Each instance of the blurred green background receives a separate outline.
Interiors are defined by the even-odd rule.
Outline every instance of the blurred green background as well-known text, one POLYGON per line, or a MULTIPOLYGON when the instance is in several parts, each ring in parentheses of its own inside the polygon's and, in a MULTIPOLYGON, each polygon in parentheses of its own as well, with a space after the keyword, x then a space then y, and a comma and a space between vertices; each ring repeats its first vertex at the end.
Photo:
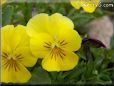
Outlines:
MULTIPOLYGON (((80 57, 80 60, 78 64, 74 69, 70 71, 60 72, 48 72, 42 69, 41 64, 40 66, 41 60, 38 60, 37 64, 32 68, 28 68, 31 72, 32 73, 32 77, 28 83, 26 84, 103 84, 101 85, 110 84, 114 84, 114 34, 111 39, 111 44, 110 42, 111 48, 109 49, 101 48, 97 48, 95 44, 92 44, 91 46, 91 42, 82 44, 82 45, 81 49, 77 52, 80 57)), ((108 15, 113 20, 114 13, 114 9, 112 7, 106 8, 97 8, 97 10, 93 13, 92 14, 84 12, 81 8, 81 10, 76 10, 76 9, 72 7, 70 3, 47 3, 49 2, 41 3, 34 3, 36 2, 30 3, 25 2, 19 3, 12 2, 14 3, 6 3, 3 5, 2 6, 2 26, 4 26, 8 24, 12 24, 16 25, 19 24, 26 25, 30 18, 36 14, 41 13, 47 13, 51 15, 52 14, 58 12, 68 17, 74 22, 75 28, 83 38, 87 33, 88 29, 86 27, 87 24, 93 20, 108 15)))

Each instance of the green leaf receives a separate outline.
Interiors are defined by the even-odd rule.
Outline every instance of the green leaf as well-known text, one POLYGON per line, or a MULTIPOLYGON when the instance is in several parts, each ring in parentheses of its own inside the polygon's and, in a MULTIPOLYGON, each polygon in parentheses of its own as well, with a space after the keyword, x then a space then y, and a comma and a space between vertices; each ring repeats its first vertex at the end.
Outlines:
POLYGON ((80 49, 77 53, 80 58, 84 60, 86 60, 86 55, 83 49, 84 48, 80 48, 80 49))
POLYGON ((65 79, 66 81, 67 79, 69 83, 70 81, 71 80, 75 80, 76 81, 80 80, 82 75, 86 69, 84 65, 85 65, 83 61, 82 62, 78 62, 80 63, 72 70, 64 73, 63 76, 65 79))
POLYGON ((104 81, 111 81, 111 79, 109 75, 107 74, 103 74, 102 72, 99 76, 101 80, 102 79, 104 81))
POLYGON ((40 67, 36 68, 32 71, 32 76, 29 82, 29 84, 51 84, 51 80, 49 76, 47 71, 44 70, 40 67))
POLYGON ((91 47, 90 50, 94 56, 94 57, 99 58, 103 58, 104 56, 104 49, 102 48, 95 48, 91 47))
POLYGON ((113 48, 114 50, 114 33, 113 36, 111 38, 111 44, 110 42, 111 48, 113 48))
POLYGON ((114 59, 114 49, 109 49, 111 50, 107 50, 106 55, 107 58, 111 60, 112 59, 114 59))
POLYGON ((3 26, 9 24, 11 24, 13 14, 14 10, 13 6, 9 5, 5 7, 1 10, 3 10, 2 19, 2 24, 3 26))
MULTIPOLYGON (((76 27, 78 27, 82 26, 86 24, 90 21, 95 18, 93 15, 86 13, 73 11, 75 12, 70 16, 69 16, 74 22, 76 27)), ((83 30, 84 30, 84 29, 83 28, 83 30)))

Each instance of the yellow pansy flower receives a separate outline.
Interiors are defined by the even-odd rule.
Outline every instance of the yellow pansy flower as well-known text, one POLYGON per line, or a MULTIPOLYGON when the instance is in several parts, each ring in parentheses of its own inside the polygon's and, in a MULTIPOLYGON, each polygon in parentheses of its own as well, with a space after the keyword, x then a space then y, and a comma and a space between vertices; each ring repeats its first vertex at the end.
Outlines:
POLYGON ((1 28, 2 38, 2 60, 1 77, 1 82, 8 83, 24 83, 28 81, 30 79, 31 75, 29 71, 28 71, 26 67, 31 67, 36 63, 37 59, 31 54, 30 49, 30 45, 29 47, 30 42, 29 41, 29 37, 26 32, 25 27, 21 25, 19 25, 16 27, 15 27, 12 25, 7 25, 1 28))
POLYGON ((84 10, 85 11, 91 13, 93 13, 97 7, 100 2, 100 0, 70 0, 71 4, 74 8, 79 9, 82 7, 84 10))
POLYGON ((31 38, 30 43, 32 53, 36 56, 41 57, 43 58, 42 62, 42 66, 45 70, 50 71, 65 71, 73 69, 77 64, 79 59, 79 57, 73 52, 76 51, 81 47, 81 38, 76 30, 72 29, 74 28, 74 25, 72 21, 66 17, 58 13, 56 13, 50 16, 49 15, 44 13, 41 13, 31 18, 27 25, 27 31, 31 38))

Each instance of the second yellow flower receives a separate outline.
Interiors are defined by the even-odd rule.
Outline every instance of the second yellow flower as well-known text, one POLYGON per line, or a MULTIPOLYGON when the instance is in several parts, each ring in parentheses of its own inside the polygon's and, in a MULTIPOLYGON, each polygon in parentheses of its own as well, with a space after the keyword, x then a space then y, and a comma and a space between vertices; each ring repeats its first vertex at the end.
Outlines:
POLYGON ((81 38, 76 30, 72 29, 74 28, 74 25, 72 21, 66 17, 58 13, 56 13, 50 16, 48 14, 42 13, 40 14, 39 14, 30 19, 30 20, 27 25, 27 31, 31 38, 30 43, 31 50, 33 54, 37 57, 39 57, 43 58, 42 65, 43 68, 48 71, 65 71, 73 69, 77 64, 79 59, 79 57, 73 52, 76 51, 81 47, 81 38))

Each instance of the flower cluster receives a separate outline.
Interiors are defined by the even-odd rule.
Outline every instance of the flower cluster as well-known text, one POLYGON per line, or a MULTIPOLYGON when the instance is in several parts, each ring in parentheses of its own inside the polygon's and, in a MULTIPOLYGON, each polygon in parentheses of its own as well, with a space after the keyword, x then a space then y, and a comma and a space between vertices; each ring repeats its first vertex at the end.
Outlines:
POLYGON ((42 66, 45 70, 50 71, 65 71, 73 69, 77 64, 79 59, 79 57, 73 52, 76 51, 81 47, 81 38, 76 30, 72 29, 74 28, 73 22, 71 20, 64 16, 58 13, 56 13, 50 16, 48 14, 42 13, 40 14, 39 14, 30 19, 27 25, 28 26, 17 25, 19 26, 15 27, 12 25, 7 25, 1 28, 2 32, 2 76, 1 81, 6 83, 10 82, 17 83, 22 83, 26 82, 30 79, 31 75, 29 71, 28 71, 26 67, 32 67, 36 63, 38 58, 44 59, 42 61, 42 66))
MULTIPOLYGON (((43 60, 41 64, 43 69, 47 70, 48 71, 67 71, 72 69, 78 64, 79 58, 77 54, 75 53, 74 52, 78 50, 81 46, 82 39, 76 30, 74 30, 74 25, 72 21, 68 18, 59 13, 55 13, 51 15, 49 15, 45 13, 40 13, 29 20, 26 26, 20 25, 14 27, 14 25, 7 25, 1 28, 2 36, 2 53, 1 58, 2 56, 1 77, 1 82, 8 83, 24 83, 28 81, 31 77, 31 74, 27 68, 28 67, 33 67, 36 63, 38 59, 38 58, 43 60)), ((90 5, 94 3, 94 0, 89 1, 91 2, 81 1, 71 1, 71 4, 77 9, 79 9, 81 6, 87 12, 93 12, 96 8, 97 6, 90 5), (86 4, 89 6, 84 6, 84 4, 86 4)), ((96 0, 96 4, 98 5, 99 1, 100 0, 96 0)), ((6 1, 4 0, 1 2, 6 1)))
POLYGON ((93 13, 99 4, 100 2, 100 0, 70 0, 71 2, 71 4, 74 8, 79 9, 82 7, 84 10, 85 11, 89 13, 93 13))

